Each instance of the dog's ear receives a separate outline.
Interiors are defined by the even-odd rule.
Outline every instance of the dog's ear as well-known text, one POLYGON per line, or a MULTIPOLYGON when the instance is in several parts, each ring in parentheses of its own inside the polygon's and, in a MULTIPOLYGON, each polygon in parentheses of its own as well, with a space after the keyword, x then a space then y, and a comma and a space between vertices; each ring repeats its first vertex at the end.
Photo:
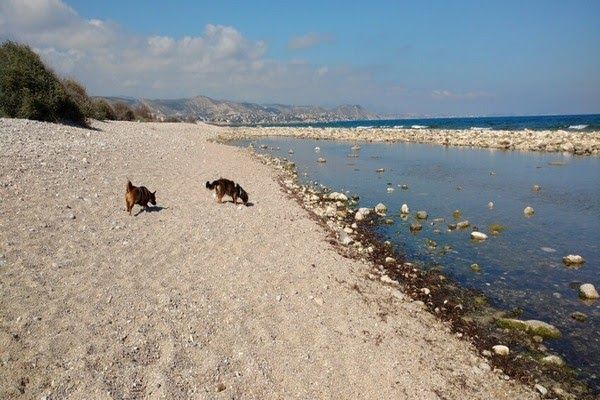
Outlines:
POLYGON ((157 194, 156 193, 156 191, 152 192, 153 195, 157 194))

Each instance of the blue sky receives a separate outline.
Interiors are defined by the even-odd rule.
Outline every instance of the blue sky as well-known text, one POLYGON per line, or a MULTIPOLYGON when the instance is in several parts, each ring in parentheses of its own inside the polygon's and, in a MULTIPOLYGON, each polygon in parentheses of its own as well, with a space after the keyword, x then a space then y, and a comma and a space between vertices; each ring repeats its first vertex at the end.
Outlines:
POLYGON ((0 9, 0 36, 27 41, 59 72, 80 79, 93 94, 142 96, 154 98, 185 97, 201 94, 234 100, 326 105, 356 103, 382 113, 442 116, 446 115, 600 113, 600 1, 494 1, 352 2, 180 1, 158 1, 8 0, 0 9))

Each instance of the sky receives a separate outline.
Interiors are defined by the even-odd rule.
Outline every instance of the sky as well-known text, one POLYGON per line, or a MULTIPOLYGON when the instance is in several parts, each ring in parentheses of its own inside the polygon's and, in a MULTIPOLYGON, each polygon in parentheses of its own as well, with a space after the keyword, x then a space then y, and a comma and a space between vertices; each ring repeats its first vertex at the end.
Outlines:
POLYGON ((406 116, 451 116, 569 114, 600 113, 600 1, 511 0, 499 1, 292 1, 104 0, 0 0, 0 38, 28 43, 59 75, 80 80, 92 95, 155 98, 179 98, 203 95, 219 99, 250 102, 332 106, 340 104, 359 104, 376 113, 406 116))

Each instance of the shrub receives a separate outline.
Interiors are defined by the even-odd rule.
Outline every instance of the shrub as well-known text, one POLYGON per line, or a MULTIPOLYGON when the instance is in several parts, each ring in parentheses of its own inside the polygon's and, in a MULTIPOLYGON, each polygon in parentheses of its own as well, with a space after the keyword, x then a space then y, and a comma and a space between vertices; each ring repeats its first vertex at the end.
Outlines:
POLYGON ((0 114, 14 118, 23 118, 54 122, 69 121, 82 125, 86 125, 84 114, 76 103, 68 94, 64 86, 52 71, 46 67, 39 57, 29 46, 20 44, 10 41, 6 41, 0 47, 0 114))
POLYGON ((116 120, 117 118, 116 114, 112 107, 106 100, 101 99, 97 99, 92 102, 93 110, 93 118, 100 120, 116 120))
POLYGON ((113 109, 115 113, 116 117, 117 120, 126 121, 132 121, 135 119, 135 115, 133 111, 126 103, 122 102, 118 102, 113 105, 113 109))
POLYGON ((197 119, 195 115, 191 113, 189 114, 188 114, 185 120, 186 122, 191 123, 196 123, 197 121, 197 119))
POLYGON ((90 99, 84 86, 75 80, 73 79, 65 79, 62 83, 67 93, 71 98, 78 106, 85 116, 87 118, 95 118, 93 105, 91 99, 90 99))
POLYGON ((136 118, 142 121, 152 121, 155 119, 154 118, 149 107, 148 106, 144 104, 140 104, 133 110, 136 118))
POLYGON ((175 115, 173 115, 166 117, 164 120, 164 122, 177 123, 183 122, 182 121, 180 117, 175 115))

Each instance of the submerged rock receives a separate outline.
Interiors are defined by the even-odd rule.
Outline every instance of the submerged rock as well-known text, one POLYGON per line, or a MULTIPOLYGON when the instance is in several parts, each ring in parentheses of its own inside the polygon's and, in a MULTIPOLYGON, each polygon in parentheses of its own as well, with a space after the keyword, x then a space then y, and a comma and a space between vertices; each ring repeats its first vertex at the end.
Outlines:
POLYGON ((532 335, 536 335, 545 338, 556 339, 560 338, 561 334, 559 330, 554 326, 545 322, 537 320, 522 320, 506 318, 501 318, 496 321, 498 326, 505 329, 520 330, 532 335))
POLYGON ((474 232, 471 232, 471 238, 474 240, 483 241, 487 239, 488 237, 487 235, 481 232, 476 231, 472 231, 474 232))
POLYGON ((379 215, 385 215, 387 211, 387 207, 382 203, 380 203, 375 206, 374 211, 379 215))
POLYGON ((549 355, 542 358, 541 361, 543 364, 561 367, 565 364, 564 360, 560 357, 555 355, 549 355))
POLYGON ((572 266, 575 265, 575 266, 584 264, 585 262, 584 258, 582 256, 578 255, 568 255, 562 258, 562 260, 564 264, 568 266, 572 266))
POLYGON ((593 284, 589 283, 584 283, 586 284, 582 284, 579 288, 579 294, 581 298, 586 299, 596 299, 600 298, 600 296, 597 291, 593 284))
POLYGON ((534 210, 531 206, 527 206, 523 211, 524 214, 528 216, 529 216, 533 215, 535 211, 534 210))
POLYGON ((470 224, 468 220, 463 221, 459 222, 456 225, 456 229, 464 229, 470 226, 470 224))
POLYGON ((479 272, 481 271, 481 267, 477 263, 473 263, 472 265, 471 263, 470 269, 474 272, 479 272))
POLYGON ((571 314, 571 318, 579 322, 586 322, 588 318, 589 317, 585 314, 581 312, 575 312, 571 314))
POLYGON ((415 222, 410 225, 410 230, 414 232, 419 231, 422 229, 422 225, 417 222, 415 222))
POLYGON ((452 214, 452 215, 455 219, 459 219, 461 217, 461 213, 460 210, 455 210, 452 214))
POLYGON ((402 204, 400 212, 401 212, 401 214, 405 215, 409 214, 409 208, 407 204, 402 204))
POLYGON ((426 211, 422 210, 418 211, 417 210, 416 217, 419 219, 427 219, 428 217, 428 215, 426 211))

